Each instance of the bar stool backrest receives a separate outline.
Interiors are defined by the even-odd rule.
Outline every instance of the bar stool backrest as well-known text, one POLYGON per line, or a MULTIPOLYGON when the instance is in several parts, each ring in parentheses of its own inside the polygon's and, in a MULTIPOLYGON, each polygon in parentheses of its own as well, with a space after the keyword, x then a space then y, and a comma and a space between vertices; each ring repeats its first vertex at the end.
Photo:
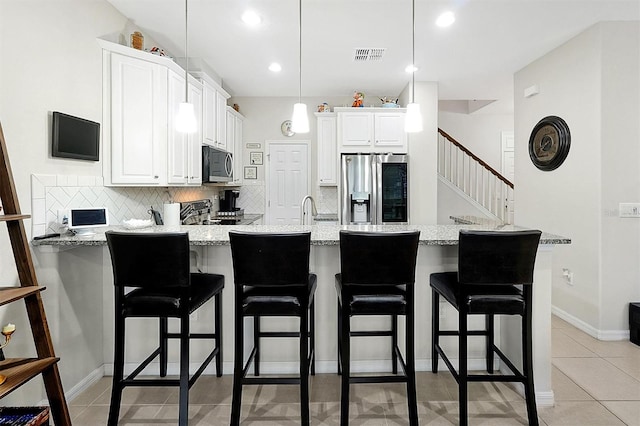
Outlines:
POLYGON ((310 232, 272 233, 262 233, 231 231, 229 233, 233 261, 234 281, 236 286, 308 286, 309 274, 310 232))
POLYGON ((188 233, 141 233, 108 231, 105 233, 110 252, 114 277, 114 286, 119 287, 188 287, 190 283, 190 269, 188 233))
POLYGON ((540 230, 512 231, 485 231, 461 230, 459 234, 459 250, 458 281, 463 285, 484 284, 508 285, 521 284, 532 284, 534 267, 537 250, 541 234, 540 230))
POLYGON ((413 284, 415 280, 415 270, 417 253, 420 231, 386 232, 348 231, 344 230, 340 232, 340 252, 342 285, 396 285, 413 284))

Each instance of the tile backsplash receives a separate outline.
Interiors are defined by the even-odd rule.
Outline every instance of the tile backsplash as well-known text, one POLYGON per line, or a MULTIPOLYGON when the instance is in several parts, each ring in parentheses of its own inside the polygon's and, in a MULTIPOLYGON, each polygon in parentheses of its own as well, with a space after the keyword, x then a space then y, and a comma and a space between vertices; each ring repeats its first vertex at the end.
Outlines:
MULTIPOLYGON (((212 199, 224 188, 203 186, 199 187, 105 187, 101 176, 65 175, 53 175, 31 174, 32 214, 32 235, 41 235, 46 233, 59 232, 61 226, 58 222, 58 212, 81 207, 106 207, 109 212, 109 219, 112 224, 118 224, 127 219, 149 219, 148 209, 152 206, 161 212, 163 203, 173 200, 178 202, 208 198, 212 199)), ((242 185, 237 205, 244 209, 246 213, 265 214, 266 189, 264 183, 242 185)), ((316 197, 317 208, 320 213, 337 213, 337 187, 318 187, 316 197)))
POLYGON ((87 207, 106 207, 109 212, 109 219, 112 224, 119 224, 124 220, 133 218, 140 219, 146 219, 150 217, 148 210, 152 206, 161 212, 163 203, 173 200, 178 202, 198 199, 211 198, 218 194, 218 188, 212 187, 163 187, 159 188, 139 187, 105 187, 101 176, 51 175, 40 175, 33 174, 31 178, 32 210, 32 235, 39 235, 52 232, 59 232, 58 211, 72 208, 87 207))

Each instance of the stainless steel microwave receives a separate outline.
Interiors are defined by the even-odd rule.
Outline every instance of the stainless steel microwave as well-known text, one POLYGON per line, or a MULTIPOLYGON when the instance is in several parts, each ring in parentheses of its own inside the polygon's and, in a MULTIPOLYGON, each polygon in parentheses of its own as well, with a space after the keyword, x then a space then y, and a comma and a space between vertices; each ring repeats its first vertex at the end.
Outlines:
POLYGON ((202 178, 203 182, 229 182, 233 180, 233 157, 231 153, 206 145, 202 145, 202 178))

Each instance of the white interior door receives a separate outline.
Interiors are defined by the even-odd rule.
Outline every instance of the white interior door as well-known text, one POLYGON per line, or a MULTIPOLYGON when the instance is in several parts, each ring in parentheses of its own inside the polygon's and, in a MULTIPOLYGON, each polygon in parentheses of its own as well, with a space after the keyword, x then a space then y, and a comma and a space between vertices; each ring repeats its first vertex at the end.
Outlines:
POLYGON ((300 224, 300 203, 305 196, 310 193, 309 158, 310 154, 309 141, 284 142, 272 141, 267 141, 266 146, 267 160, 266 177, 266 224, 300 224))

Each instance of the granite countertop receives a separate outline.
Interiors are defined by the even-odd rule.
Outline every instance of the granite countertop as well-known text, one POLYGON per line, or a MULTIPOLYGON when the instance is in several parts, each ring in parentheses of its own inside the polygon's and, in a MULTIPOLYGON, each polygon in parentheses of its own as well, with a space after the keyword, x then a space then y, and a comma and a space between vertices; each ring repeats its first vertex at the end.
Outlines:
POLYGON ((499 220, 476 216, 468 215, 453 215, 448 218, 453 220, 455 224, 466 225, 476 224, 481 225, 499 225, 503 223, 499 220))
MULTIPOLYGON (((420 230, 420 245, 457 245, 459 230, 464 229, 487 230, 500 230, 504 231, 528 229, 512 225, 361 225, 212 225, 182 225, 180 226, 152 226, 144 229, 128 230, 121 226, 114 226, 97 229, 95 234, 87 236, 65 235, 58 237, 41 240, 35 240, 30 243, 35 246, 95 246, 106 245, 105 230, 146 233, 151 232, 188 232, 191 244, 195 246, 220 245, 229 245, 228 231, 234 230, 252 232, 282 232, 311 231, 311 245, 339 245, 339 230, 382 231, 392 232, 397 231, 420 230)), ((568 238, 543 232, 540 243, 544 245, 563 244, 570 244, 572 240, 568 238)))

